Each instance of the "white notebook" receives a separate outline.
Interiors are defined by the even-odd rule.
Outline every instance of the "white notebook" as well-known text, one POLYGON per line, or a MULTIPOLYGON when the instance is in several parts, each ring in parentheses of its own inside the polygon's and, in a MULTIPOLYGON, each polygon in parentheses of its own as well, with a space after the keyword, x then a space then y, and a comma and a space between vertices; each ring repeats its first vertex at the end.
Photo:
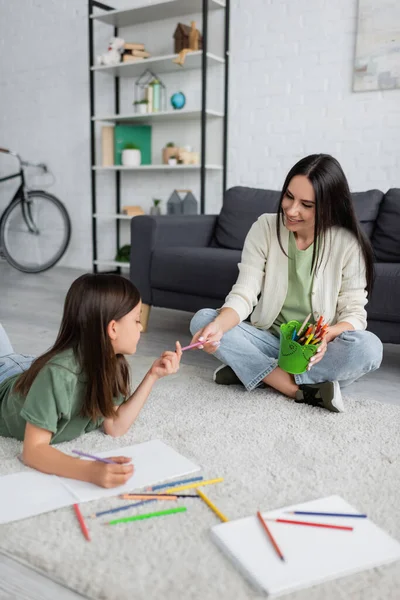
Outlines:
POLYGON ((173 448, 158 440, 153 440, 148 442, 95 454, 100 457, 116 456, 130 456, 135 467, 134 474, 125 485, 109 489, 102 488, 92 484, 71 479, 47 475, 37 471, 26 471, 0 477, 0 524, 14 521, 30 517, 77 503, 113 496, 126 492, 185 476, 200 470, 200 467, 177 452, 173 448))
POLYGON ((285 563, 278 557, 261 524, 256 515, 214 526, 211 530, 212 539, 228 556, 250 582, 259 590, 271 596, 277 596, 356 572, 371 568, 400 559, 400 544, 367 518, 351 518, 284 514, 287 511, 297 510, 342 513, 358 513, 362 512, 350 505, 338 495, 325 498, 272 511, 261 514, 265 518, 281 518, 354 527, 354 531, 347 531, 285 524, 267 521, 268 526, 285 558, 285 563))

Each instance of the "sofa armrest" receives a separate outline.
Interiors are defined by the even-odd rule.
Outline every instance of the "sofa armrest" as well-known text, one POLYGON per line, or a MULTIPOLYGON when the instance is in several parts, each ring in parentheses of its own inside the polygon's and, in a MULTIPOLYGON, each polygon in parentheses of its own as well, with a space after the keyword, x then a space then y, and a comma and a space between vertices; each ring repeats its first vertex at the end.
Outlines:
POLYGON ((210 244, 217 220, 217 215, 194 215, 178 216, 140 216, 132 218, 131 225, 130 279, 139 290, 144 303, 151 305, 152 300, 150 276, 151 260, 152 253, 156 247, 179 246, 206 247, 210 244))

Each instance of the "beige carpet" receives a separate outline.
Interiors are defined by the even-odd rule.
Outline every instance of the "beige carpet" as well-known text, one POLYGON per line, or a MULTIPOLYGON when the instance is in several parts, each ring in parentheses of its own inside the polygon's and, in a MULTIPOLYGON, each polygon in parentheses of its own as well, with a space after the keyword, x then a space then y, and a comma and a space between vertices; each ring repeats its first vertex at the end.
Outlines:
MULTIPOLYGON (((357 402, 344 395, 347 413, 333 414, 313 407, 298 405, 271 391, 257 390, 249 394, 239 387, 219 387, 212 383, 210 371, 182 365, 180 373, 159 382, 137 422, 126 436, 113 440, 96 431, 70 444, 59 445, 60 449, 76 447, 93 453, 155 438, 161 439, 203 467, 202 474, 207 478, 220 476, 225 478, 224 483, 208 488, 207 493, 228 518, 233 519, 254 513, 337 493, 371 517, 378 525, 400 540, 400 467, 399 450, 400 408, 372 401, 357 402)), ((89 521, 93 541, 89 544, 83 539, 72 510, 68 508, 0 527, 0 549, 46 573, 50 577, 94 599, 120 600, 161 598, 175 600, 242 600, 256 597, 255 593, 210 540, 209 530, 218 518, 198 499, 179 503, 188 506, 188 513, 112 527, 103 526, 104 518, 89 521)), ((285 596, 297 600, 397 600, 400 587, 400 564, 396 563, 285 596)), ((23 469, 15 457, 22 445, 16 441, 0 438, 0 475, 23 469)), ((85 514, 117 505, 123 501, 111 498, 82 506, 85 514)), ((147 358, 134 358, 135 379, 139 378, 152 361, 147 358)))

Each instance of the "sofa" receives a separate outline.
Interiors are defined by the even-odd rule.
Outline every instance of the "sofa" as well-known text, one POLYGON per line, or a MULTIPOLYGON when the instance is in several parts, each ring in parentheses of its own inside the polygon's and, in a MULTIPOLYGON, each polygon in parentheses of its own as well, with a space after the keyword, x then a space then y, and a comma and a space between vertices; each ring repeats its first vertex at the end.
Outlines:
MULTIPOLYGON (((145 322, 151 306, 156 306, 193 312, 206 307, 216 308, 222 305, 237 277, 241 253, 246 235, 252 224, 261 214, 276 212, 281 192, 237 186, 227 190, 224 197, 220 215, 167 216, 141 216, 131 219, 131 230, 130 278, 140 291, 144 305, 145 322)), ((368 315, 368 329, 378 335, 384 343, 400 343, 400 189, 389 189, 386 194, 376 189, 352 194, 357 217, 365 233, 371 241, 375 257, 375 285, 366 308, 368 315)))

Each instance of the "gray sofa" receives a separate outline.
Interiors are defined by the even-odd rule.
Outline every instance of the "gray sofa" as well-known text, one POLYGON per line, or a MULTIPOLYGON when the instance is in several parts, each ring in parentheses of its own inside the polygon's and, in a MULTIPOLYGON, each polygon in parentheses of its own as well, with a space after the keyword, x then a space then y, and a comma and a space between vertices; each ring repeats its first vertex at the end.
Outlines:
MULTIPOLYGON (((130 278, 140 291, 144 304, 193 312, 205 307, 219 308, 236 280, 244 240, 252 223, 263 213, 276 211, 280 193, 276 191, 239 187, 233 187, 226 192, 220 215, 176 216, 138 216, 131 220, 131 239, 130 278)), ((400 344, 400 189, 391 189, 385 194, 378 190, 354 193, 353 197, 356 213, 363 229, 370 239, 375 253, 376 280, 373 292, 367 305, 368 329, 378 335, 383 342, 400 344)))

